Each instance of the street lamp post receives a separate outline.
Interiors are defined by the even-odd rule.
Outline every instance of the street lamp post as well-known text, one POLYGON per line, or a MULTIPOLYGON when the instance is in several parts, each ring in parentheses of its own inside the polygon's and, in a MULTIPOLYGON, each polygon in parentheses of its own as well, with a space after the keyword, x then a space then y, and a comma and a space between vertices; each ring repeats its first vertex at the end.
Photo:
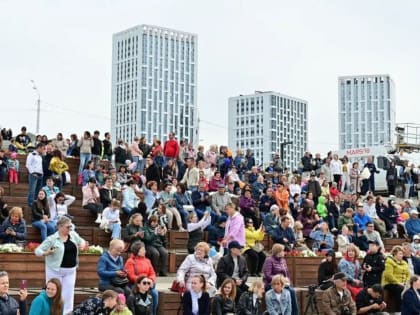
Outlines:
POLYGON ((31 82, 33 86, 32 88, 36 91, 38 96, 37 103, 37 109, 36 126, 36 134, 39 134, 40 120, 40 92, 36 85, 34 80, 31 80, 31 82))

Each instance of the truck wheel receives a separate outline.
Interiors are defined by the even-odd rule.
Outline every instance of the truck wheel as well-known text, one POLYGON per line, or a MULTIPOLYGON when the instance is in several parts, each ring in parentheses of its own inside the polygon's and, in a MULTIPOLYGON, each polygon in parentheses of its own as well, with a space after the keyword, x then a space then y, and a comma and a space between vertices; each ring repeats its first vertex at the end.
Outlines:
POLYGON ((398 198, 404 198, 405 194, 405 186, 402 184, 397 184, 395 188, 395 196, 398 198))

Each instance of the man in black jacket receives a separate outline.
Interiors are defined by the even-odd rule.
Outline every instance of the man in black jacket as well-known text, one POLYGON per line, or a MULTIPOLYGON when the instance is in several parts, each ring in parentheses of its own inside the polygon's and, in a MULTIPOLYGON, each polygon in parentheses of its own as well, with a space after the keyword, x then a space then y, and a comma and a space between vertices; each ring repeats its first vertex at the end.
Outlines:
POLYGON ((147 167, 146 172, 146 176, 147 182, 154 181, 156 181, 158 186, 159 187, 160 187, 161 177, 161 169, 155 164, 153 159, 151 158, 153 157, 148 156, 146 160, 147 167))
POLYGON ((369 250, 363 261, 362 268, 365 272, 363 278, 363 283, 365 287, 370 287, 376 284, 380 284, 381 280, 382 274, 385 268, 385 258, 379 250, 380 246, 379 242, 375 240, 376 241, 369 241, 369 250))
POLYGON ((102 155, 102 142, 99 138, 100 132, 96 130, 93 135, 92 139, 94 143, 94 144, 91 150, 92 154, 92 160, 94 161, 95 169, 100 160, 102 155))
POLYGON ((248 272, 247 265, 245 257, 241 256, 241 251, 243 247, 236 241, 231 241, 228 246, 229 250, 229 254, 221 258, 218 263, 216 272, 217 276, 216 286, 218 289, 226 278, 231 278, 235 281, 237 288, 237 300, 239 299, 240 295, 244 292, 248 290, 246 283, 248 276, 248 272))

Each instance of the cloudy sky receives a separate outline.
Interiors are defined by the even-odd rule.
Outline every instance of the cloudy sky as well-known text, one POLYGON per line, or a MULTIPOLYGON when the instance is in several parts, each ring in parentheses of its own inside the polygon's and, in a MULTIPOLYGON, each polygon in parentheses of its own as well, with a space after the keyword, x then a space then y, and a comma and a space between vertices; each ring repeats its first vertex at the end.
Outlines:
POLYGON ((420 18, 420 1, 361 0, 347 1, 256 1, 222 0, 204 1, 190 0, 154 1, 104 0, 44 0, 32 1, 0 0, 0 115, 0 125, 18 130, 23 125, 35 131, 36 111, 36 95, 29 80, 35 80, 42 98, 41 133, 53 136, 60 130, 66 135, 72 132, 82 133, 84 129, 108 131, 110 126, 111 56, 112 34, 139 24, 151 24, 198 33, 198 102, 201 120, 200 139, 204 144, 227 143, 227 97, 251 93, 255 90, 271 90, 307 100, 309 104, 309 150, 325 152, 338 147, 337 80, 338 75, 363 74, 391 74, 396 84, 397 106, 397 122, 418 122, 420 111, 418 92, 420 85, 420 18))

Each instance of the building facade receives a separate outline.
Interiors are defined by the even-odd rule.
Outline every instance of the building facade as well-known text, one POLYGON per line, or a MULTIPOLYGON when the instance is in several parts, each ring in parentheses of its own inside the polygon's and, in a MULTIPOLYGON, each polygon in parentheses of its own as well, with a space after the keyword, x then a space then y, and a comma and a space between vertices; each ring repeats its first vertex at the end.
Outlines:
POLYGON ((167 139, 168 133, 173 131, 179 140, 184 139, 197 145, 199 137, 198 128, 197 89, 197 35, 150 25, 140 25, 113 35, 112 70, 111 128, 113 141, 121 138, 130 143, 135 136, 145 136, 150 143, 155 137, 163 142, 167 139))
POLYGON ((306 101, 274 92, 264 92, 256 91, 255 94, 238 96, 229 98, 228 105, 228 117, 229 133, 228 137, 229 147, 233 150, 241 149, 245 152, 248 148, 253 150, 256 160, 259 165, 267 166, 276 153, 280 154, 280 148, 282 143, 291 141, 292 143, 284 146, 284 166, 293 170, 297 169, 300 160, 307 148, 307 132, 308 128, 307 119, 307 109, 308 105, 306 101))
POLYGON ((395 86, 393 81, 389 75, 361 75, 359 76, 343 76, 338 78, 339 103, 339 148, 344 149, 375 146, 381 145, 394 144, 394 135, 396 115, 395 108, 395 86))

